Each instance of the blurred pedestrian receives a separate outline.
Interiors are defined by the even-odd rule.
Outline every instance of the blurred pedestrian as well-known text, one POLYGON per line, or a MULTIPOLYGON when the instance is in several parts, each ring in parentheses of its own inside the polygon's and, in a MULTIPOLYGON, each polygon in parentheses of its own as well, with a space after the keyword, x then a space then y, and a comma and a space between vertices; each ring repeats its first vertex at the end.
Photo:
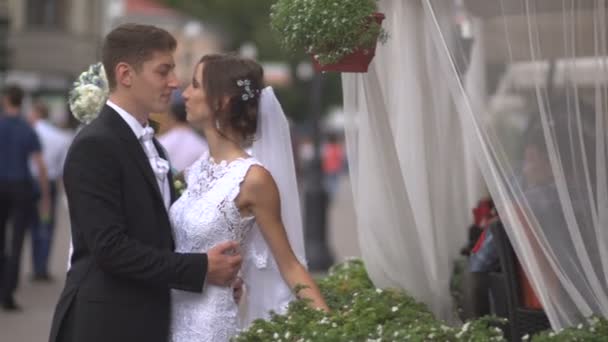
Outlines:
POLYGON ((307 172, 314 158, 315 151, 314 148, 314 144, 310 136, 304 135, 299 137, 297 144, 298 144, 297 149, 297 164, 301 174, 307 172))
POLYGON ((25 231, 31 223, 31 209, 34 198, 33 182, 28 163, 31 157, 37 168, 41 193, 40 211, 43 218, 49 214, 50 200, 48 181, 46 167, 41 152, 40 142, 35 132, 22 116, 21 111, 21 106, 24 95, 23 90, 16 86, 7 86, 2 97, 3 112, 0 118, 0 157, 2 161, 0 165, 0 298, 4 310, 13 311, 20 309, 14 299, 14 293, 17 287, 19 275, 21 254, 25 231), (6 245, 9 219, 11 221, 10 244, 6 245))
MULTIPOLYGON (((47 167, 50 193, 50 212, 48 217, 40 217, 37 210, 32 211, 33 218, 31 235, 32 241, 33 280, 38 281, 50 281, 51 279, 48 270, 48 262, 54 233, 56 212, 57 194, 58 183, 61 179, 64 161, 71 141, 71 135, 53 125, 48 119, 48 108, 43 102, 35 102, 30 114, 29 119, 39 138, 41 143, 43 158, 47 167)), ((32 174, 37 177, 38 173, 37 168, 32 165, 32 174)), ((40 184, 34 183, 37 194, 39 194, 40 184)))
POLYGON ((185 105, 180 94, 174 97, 169 113, 168 120, 169 130, 158 138, 159 141, 167 151, 170 160, 173 167, 179 172, 183 171, 187 167, 194 163, 204 152, 208 151, 208 145, 205 139, 191 127, 187 121, 187 115, 185 105))
POLYGON ((339 141, 337 134, 333 133, 329 133, 327 140, 327 143, 324 145, 322 153, 323 163, 323 169, 325 177, 325 185, 330 199, 332 199, 338 189, 340 176, 344 170, 344 150, 342 145, 339 141))

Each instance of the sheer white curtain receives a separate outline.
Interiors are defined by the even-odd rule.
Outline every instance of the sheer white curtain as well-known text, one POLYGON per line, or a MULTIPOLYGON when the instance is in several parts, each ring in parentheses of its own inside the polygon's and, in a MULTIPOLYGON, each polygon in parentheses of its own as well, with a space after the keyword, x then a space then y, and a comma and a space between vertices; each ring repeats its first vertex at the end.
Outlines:
POLYGON ((346 130, 347 145, 362 256, 372 279, 378 287, 401 287, 428 305, 438 317, 449 320, 453 319, 449 285, 453 260, 466 239, 466 229, 472 220, 470 210, 481 194, 480 177, 475 177, 476 167, 450 96, 449 88, 438 66, 437 54, 429 33, 432 23, 426 19, 421 1, 379 1, 380 11, 386 14, 384 26, 390 33, 391 37, 386 45, 379 45, 376 56, 367 74, 343 74, 344 105, 348 118, 346 130))
POLYGON ((441 19, 453 11, 446 0, 423 0, 428 22, 434 22, 430 30, 444 77, 436 83, 448 84, 465 132, 475 141, 470 146, 478 157, 479 165, 517 255, 554 328, 560 328, 576 324, 593 314, 608 316, 608 191, 606 169, 608 89, 607 8, 605 0, 463 0, 475 24, 473 52, 463 56, 460 41, 453 36, 453 24, 441 19))

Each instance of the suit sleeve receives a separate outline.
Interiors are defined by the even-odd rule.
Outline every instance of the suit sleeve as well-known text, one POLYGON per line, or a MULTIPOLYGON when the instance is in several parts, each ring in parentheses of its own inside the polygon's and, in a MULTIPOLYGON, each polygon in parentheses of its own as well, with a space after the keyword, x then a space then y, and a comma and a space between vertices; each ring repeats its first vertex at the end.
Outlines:
POLYGON ((74 234, 81 237, 85 242, 94 260, 103 271, 119 277, 145 282, 152 285, 164 286, 194 292, 202 292, 207 268, 207 254, 182 254, 165 251, 146 245, 129 237, 126 232, 126 221, 123 213, 120 170, 115 156, 111 152, 112 148, 101 138, 85 137, 73 145, 66 162, 64 182, 69 203, 74 234))

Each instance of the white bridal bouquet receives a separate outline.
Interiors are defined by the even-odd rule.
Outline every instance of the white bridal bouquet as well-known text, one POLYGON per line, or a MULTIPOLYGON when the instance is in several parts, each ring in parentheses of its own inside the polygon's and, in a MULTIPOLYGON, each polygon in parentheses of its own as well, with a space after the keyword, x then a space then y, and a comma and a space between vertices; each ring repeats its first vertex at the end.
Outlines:
POLYGON ((73 116, 83 124, 88 124, 96 117, 108 98, 109 90, 106 74, 102 63, 98 62, 89 66, 88 70, 83 72, 74 83, 74 86, 69 95, 69 103, 73 116))

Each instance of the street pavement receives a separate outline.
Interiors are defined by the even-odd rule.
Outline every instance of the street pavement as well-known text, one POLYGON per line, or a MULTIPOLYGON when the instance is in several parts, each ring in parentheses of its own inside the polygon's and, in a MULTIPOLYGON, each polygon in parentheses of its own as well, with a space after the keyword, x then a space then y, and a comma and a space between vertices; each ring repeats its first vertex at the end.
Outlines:
MULTIPOLYGON (((30 281, 31 271, 31 253, 29 235, 26 239, 22 261, 21 279, 16 297, 17 302, 21 305, 23 310, 17 313, 8 313, 0 310, 0 342, 39 342, 47 341, 54 307, 64 283, 69 241, 69 221, 67 213, 67 204, 63 196, 60 200, 57 228, 50 265, 50 271, 54 278, 53 283, 38 283, 30 281)), ((337 262, 346 258, 360 255, 350 184, 348 178, 344 177, 334 200, 330 207, 328 221, 329 230, 328 235, 330 246, 337 262)))

